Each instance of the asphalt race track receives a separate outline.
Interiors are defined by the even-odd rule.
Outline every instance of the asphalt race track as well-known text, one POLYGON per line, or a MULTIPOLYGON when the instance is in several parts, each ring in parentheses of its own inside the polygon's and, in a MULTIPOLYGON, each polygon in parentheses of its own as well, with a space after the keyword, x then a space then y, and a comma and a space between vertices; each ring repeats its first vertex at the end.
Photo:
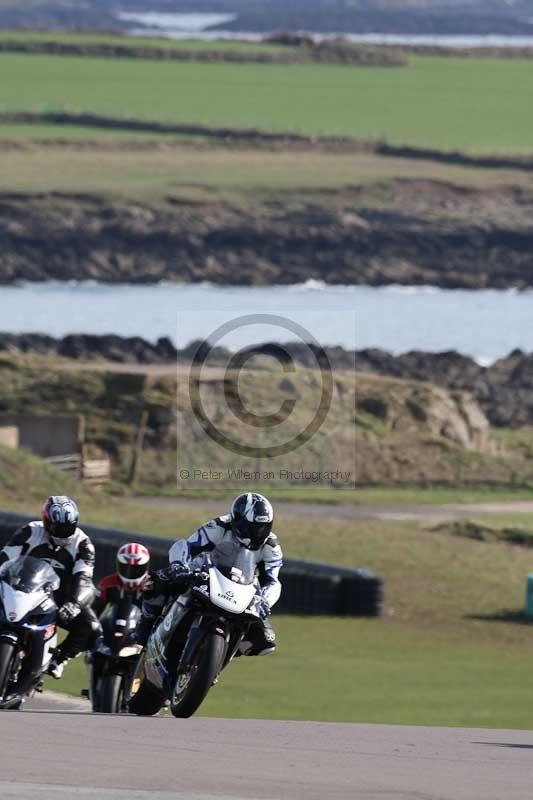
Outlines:
POLYGON ((531 800, 533 793, 533 731, 436 728, 350 724, 197 718, 179 721, 167 716, 146 719, 127 716, 93 715, 77 709, 88 708, 82 701, 50 700, 50 695, 32 702, 33 710, 0 713, 0 799, 5 800, 252 800, 336 800, 343 797, 359 800, 531 800))

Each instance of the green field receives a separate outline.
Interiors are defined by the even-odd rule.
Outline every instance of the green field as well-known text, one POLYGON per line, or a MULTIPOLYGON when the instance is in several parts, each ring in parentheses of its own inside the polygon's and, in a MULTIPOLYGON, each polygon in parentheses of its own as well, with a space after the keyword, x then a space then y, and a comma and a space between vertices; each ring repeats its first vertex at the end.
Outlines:
POLYGON ((389 486, 363 487, 354 489, 352 495, 356 504, 373 506, 434 505, 452 503, 489 503, 523 501, 533 501, 533 487, 491 486, 454 487, 438 486, 421 487, 422 486, 389 486))
MULTIPOLYGON (((262 150, 242 148, 230 149, 214 144, 207 147, 197 140, 197 146, 163 136, 155 140, 153 134, 141 134, 125 131, 90 130, 78 127, 0 125, 0 147, 2 138, 24 141, 34 137, 44 142, 9 152, 9 156, 3 158, 0 184, 2 191, 35 191, 94 192, 150 199, 178 191, 183 196, 208 190, 212 199, 220 199, 230 193, 235 203, 242 192, 253 192, 257 203, 261 192, 274 193, 290 207, 291 196, 296 199, 301 192, 307 201, 309 190, 328 190, 329 196, 317 197, 317 201, 329 206, 345 200, 342 190, 379 183, 382 190, 368 190, 364 205, 379 207, 388 203, 387 182, 398 178, 435 180, 479 188, 494 188, 511 184, 531 186, 533 178, 529 172, 517 170, 496 170, 440 164, 436 162, 384 157, 369 153, 338 153, 319 151, 262 150), (69 139, 68 147, 58 140, 69 139), (339 190, 332 196, 331 189, 339 190)), ((246 206, 251 198, 245 197, 246 206)))
MULTIPOLYGON (((332 618, 322 619, 283 616, 273 618, 279 641, 278 653, 266 658, 239 659, 230 666, 199 711, 199 715, 239 718, 269 718, 393 724, 408 724, 532 729, 533 713, 529 702, 533 649, 529 642, 497 644, 458 637, 423 634, 408 626, 376 621, 332 618)), ((68 667, 61 683, 46 678, 46 688, 64 691, 77 695, 87 684, 85 666, 81 657, 68 667)))
POLYGON ((242 128, 258 127, 265 130, 344 135, 364 139, 383 139, 393 143, 492 152, 524 152, 532 150, 531 130, 533 123, 533 72, 529 60, 468 59, 415 57, 407 68, 393 69, 306 65, 291 66, 242 64, 165 63, 130 60, 1 54, 0 71, 5 78, 0 85, 0 111, 90 111, 113 116, 242 128))

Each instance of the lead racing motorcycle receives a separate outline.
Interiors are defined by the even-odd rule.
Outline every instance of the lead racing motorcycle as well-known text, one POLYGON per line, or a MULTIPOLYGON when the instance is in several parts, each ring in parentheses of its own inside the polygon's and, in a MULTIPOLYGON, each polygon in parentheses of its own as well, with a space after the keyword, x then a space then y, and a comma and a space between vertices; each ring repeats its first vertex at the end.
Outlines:
POLYGON ((41 687, 41 676, 46 670, 57 642, 56 625, 57 607, 52 593, 60 587, 60 578, 47 561, 29 556, 21 556, 0 566, 0 709, 20 709, 28 696, 41 687))
POLYGON ((251 625, 258 620, 262 603, 253 557, 249 550, 242 548, 231 563, 225 563, 222 555, 213 560, 207 553, 195 560, 197 567, 192 572, 186 571, 180 582, 181 595, 169 600, 155 626, 137 666, 129 702, 129 711, 138 715, 154 715, 169 701, 172 714, 176 717, 190 717, 199 707, 222 671, 235 656, 251 625))

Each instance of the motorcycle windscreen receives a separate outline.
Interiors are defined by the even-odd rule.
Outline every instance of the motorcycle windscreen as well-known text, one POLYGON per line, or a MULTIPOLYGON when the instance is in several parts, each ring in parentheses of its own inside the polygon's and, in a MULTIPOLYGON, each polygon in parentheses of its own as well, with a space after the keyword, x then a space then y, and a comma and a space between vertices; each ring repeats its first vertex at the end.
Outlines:
POLYGON ((212 562, 223 576, 233 582, 243 585, 255 584, 256 572, 256 558, 254 552, 242 546, 233 538, 227 545, 226 543, 212 554, 212 562))
POLYGON ((10 622, 21 622, 31 611, 39 606, 47 596, 43 591, 39 590, 35 592, 25 592, 19 591, 4 581, 0 586, 0 598, 5 616, 6 620, 10 622))
POLYGON ((21 557, 5 563, 0 568, 0 579, 19 592, 30 593, 46 588, 53 590, 59 588, 60 580, 56 572, 47 561, 29 556, 19 556, 21 557))
POLYGON ((140 609, 136 606, 131 597, 126 596, 117 603, 109 606, 100 618, 100 622, 103 628, 106 641, 115 637, 121 632, 124 636, 135 630, 140 620, 141 614, 140 609))

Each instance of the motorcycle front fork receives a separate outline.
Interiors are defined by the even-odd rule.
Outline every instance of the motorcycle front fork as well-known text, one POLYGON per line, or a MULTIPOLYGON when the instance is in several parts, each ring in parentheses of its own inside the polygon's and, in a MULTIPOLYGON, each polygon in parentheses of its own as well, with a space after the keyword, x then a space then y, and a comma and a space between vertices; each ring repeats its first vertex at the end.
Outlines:
POLYGON ((41 677, 51 658, 51 651, 57 642, 57 637, 55 633, 45 638, 45 633, 35 633, 23 639, 18 652, 18 663, 16 667, 16 674, 17 694, 30 694, 40 682, 41 677))

